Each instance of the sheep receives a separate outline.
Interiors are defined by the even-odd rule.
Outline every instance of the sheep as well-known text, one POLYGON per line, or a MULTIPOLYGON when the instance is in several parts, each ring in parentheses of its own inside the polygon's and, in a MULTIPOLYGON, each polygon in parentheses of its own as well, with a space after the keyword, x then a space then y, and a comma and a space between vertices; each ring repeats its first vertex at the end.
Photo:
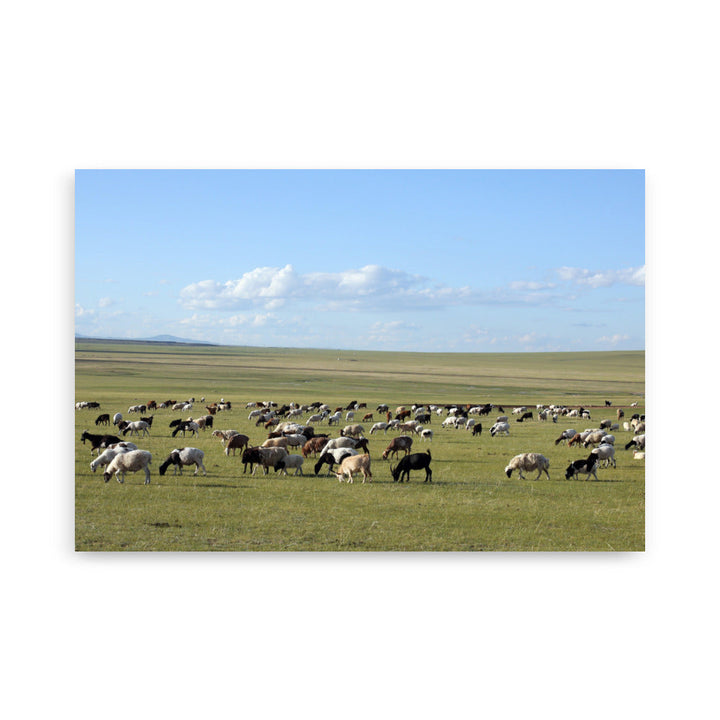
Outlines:
POLYGON ((563 431, 559 437, 555 441, 555 445, 557 445, 564 441, 566 442, 571 439, 577 434, 576 430, 570 428, 563 431))
POLYGON ((426 475, 424 482, 432 482, 432 471, 430 467, 432 457, 429 449, 424 453, 414 453, 403 457, 395 467, 391 467, 391 472, 394 482, 398 482, 402 483, 405 477, 409 483, 409 476, 410 470, 416 470, 425 469, 426 475))
POLYGON ((211 436, 216 437, 220 439, 223 446, 231 437, 241 434, 235 430, 214 430, 211 436))
POLYGON ((604 430, 598 430, 590 433, 582 440, 583 444, 586 448, 590 445, 597 445, 601 443, 603 438, 608 433, 604 430))
POLYGON ((198 470, 202 469, 204 475, 208 475, 203 462, 204 456, 204 452, 198 448, 190 447, 173 449, 163 463, 159 466, 159 474, 163 476, 171 463, 174 467, 174 474, 182 474, 183 465, 196 465, 194 475, 198 475, 198 470))
POLYGON ((124 445, 124 442, 115 446, 107 448, 90 463, 90 470, 94 473, 98 467, 102 467, 108 464, 113 460, 115 456, 121 453, 130 451, 132 449, 137 449, 137 445, 133 448, 119 447, 119 445, 124 445))
POLYGON ((349 448, 334 448, 336 449, 325 450, 322 452, 314 467, 314 472, 316 476, 324 464, 328 464, 329 468, 327 474, 328 476, 332 470, 334 465, 341 462, 346 457, 357 455, 359 454, 356 450, 349 448))
POLYGON ((355 424, 346 426, 341 430, 340 435, 342 437, 352 437, 357 438, 362 437, 365 430, 363 426, 359 424, 355 424))
POLYGON ((569 480, 581 474, 586 474, 586 482, 589 478, 591 474, 597 482, 598 478, 596 472, 599 461, 597 454, 591 453, 588 458, 574 461, 570 464, 566 470, 566 479, 569 480))
POLYGON ((606 420, 602 420, 599 424, 599 429, 603 430, 601 429, 607 430, 611 428, 612 426, 612 420, 608 419, 604 419, 606 420))
POLYGON ((640 435, 635 435, 625 446, 626 450, 633 446, 637 448, 637 450, 642 451, 645 449, 645 433, 640 435))
MULTIPOLYGON (((259 447, 258 450, 260 457, 259 463, 257 463, 263 467, 263 473, 268 475, 268 469, 275 466, 278 461, 285 458, 289 455, 284 447, 259 447)), ((250 473, 254 475, 257 465, 250 473)))
POLYGON ((316 457, 318 452, 321 452, 328 441, 327 437, 318 436, 310 438, 302 447, 302 455, 307 458, 311 453, 316 457))
POLYGON ((491 436, 493 437, 500 434, 506 435, 510 435, 510 426, 508 422, 499 422, 494 424, 490 431, 491 436))
MULTIPOLYGON (((420 434, 423 441, 428 440, 428 441, 432 441, 433 437, 433 431, 430 429, 423 429, 420 434)), ((474 431, 473 434, 475 434, 474 431)))
POLYGON ((394 455, 397 457, 399 451, 404 451, 405 455, 408 455, 413 443, 413 439, 407 436, 400 436, 393 439, 382 454, 382 459, 386 460, 389 456, 394 455))
POLYGON ((267 448, 272 448, 279 447, 287 449, 288 443, 287 438, 283 437, 276 437, 274 438, 269 438, 262 443, 260 447, 267 448))
POLYGON ((509 417, 506 415, 501 415, 496 418, 496 423, 505 423, 509 422, 509 417))
POLYGON ((291 454, 277 461, 274 466, 275 471, 281 470, 283 475, 287 475, 287 468, 295 469, 294 475, 303 475, 302 467, 304 459, 301 455, 291 454))
POLYGON ((138 435, 142 432, 142 436, 149 435, 149 424, 146 422, 141 420, 141 421, 130 422, 123 430, 123 435, 127 435, 128 433, 138 435))
POLYGON ((108 445, 121 442, 119 437, 111 435, 98 435, 92 434, 87 431, 83 431, 80 438, 84 445, 86 440, 91 444, 90 454, 97 451, 101 448, 105 449, 108 445))
POLYGON ((530 471, 537 470, 537 475, 533 480, 538 480, 544 471, 549 481, 550 479, 548 469, 550 464, 548 459, 541 454, 532 452, 519 454, 512 458, 504 470, 508 478, 510 478, 514 470, 518 470, 520 479, 525 479, 523 475, 523 471, 530 471))
POLYGON ((607 434, 603 436, 601 440, 601 444, 605 444, 614 445, 615 441, 615 436, 610 434, 607 434))
POLYGON ((323 421, 327 415, 327 413, 323 411, 323 412, 314 414, 307 418, 307 423, 319 423, 323 421))
POLYGON ((117 425, 122 421, 123 417, 121 413, 118 413, 114 414, 113 419, 112 421, 113 425, 117 425))
POLYGON ((180 432, 182 432, 184 438, 186 431, 191 431, 193 436, 199 436, 199 428, 198 424, 193 421, 180 421, 171 434, 173 438, 180 432))
POLYGON ((345 447, 346 448, 355 448, 356 444, 353 438, 347 437, 337 437, 329 440, 324 449, 326 450, 345 447))
POLYGON ((230 450, 232 450, 234 456, 237 449, 243 450, 249 447, 249 438, 247 435, 236 433, 228 438, 226 447, 224 451, 227 457, 230 455, 230 450))
POLYGON ((107 467, 104 473, 104 481, 108 483, 113 473, 120 484, 124 483, 125 473, 129 472, 133 473, 140 470, 144 470, 145 474, 145 485, 150 484, 150 475, 149 466, 153 457, 150 452, 145 450, 133 450, 125 453, 120 453, 113 458, 107 467))
POLYGON ((372 483, 372 474, 370 469, 371 461, 370 456, 365 454, 350 456, 344 458, 341 463, 339 472, 334 472, 340 482, 346 479, 348 483, 353 483, 353 479, 354 475, 361 473, 363 477, 363 484, 368 480, 372 483))
POLYGON ((389 424, 385 422, 377 422, 370 428, 369 434, 372 434, 377 431, 379 432, 380 430, 384 431, 384 434, 387 434, 387 430, 389 426, 389 424))
POLYGON ((613 445, 603 443, 591 451, 592 453, 597 455, 598 459, 603 462, 603 467, 608 467, 610 463, 614 468, 616 467, 615 456, 615 449, 613 445))
POLYGON ((287 442, 287 448, 302 448, 306 442, 308 438, 304 435, 299 433, 285 434, 285 438, 287 442))

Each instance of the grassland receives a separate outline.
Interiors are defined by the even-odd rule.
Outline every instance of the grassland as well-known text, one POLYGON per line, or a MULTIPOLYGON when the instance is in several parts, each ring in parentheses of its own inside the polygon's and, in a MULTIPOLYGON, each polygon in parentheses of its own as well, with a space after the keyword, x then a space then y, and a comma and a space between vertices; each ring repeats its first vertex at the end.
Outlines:
MULTIPOLYGON (((75 399, 100 401, 102 410, 76 410, 75 493, 77 550, 174 551, 236 550, 285 551, 632 551, 644 550, 644 464, 622 449, 628 434, 617 431, 617 468, 599 470, 600 482, 565 481, 563 472, 568 462, 586 453, 553 443, 564 427, 586 428, 615 415, 615 409, 639 402, 637 411, 644 412, 644 352, 512 354, 426 354, 197 346, 77 341, 75 399), (313 458, 305 460, 305 477, 243 474, 239 457, 225 457, 221 443, 205 431, 200 438, 172 438, 169 422, 180 415, 164 409, 156 412, 151 436, 137 443, 154 454, 152 484, 144 487, 142 474, 129 475, 124 486, 89 471, 90 449, 78 440, 84 428, 93 433, 98 412, 126 412, 130 404, 184 398, 231 399, 234 410, 216 415, 215 427, 239 429, 258 445, 267 435, 248 418, 247 401, 318 402, 344 406, 352 400, 366 403, 370 412, 381 402, 391 404, 492 402, 506 407, 552 403, 593 408, 593 421, 512 422, 511 437, 490 438, 488 418, 483 418, 484 433, 474 439, 468 431, 440 429, 440 420, 433 421, 434 438, 431 444, 415 439, 415 450, 432 449, 433 483, 423 484, 421 475, 412 474, 410 484, 393 484, 388 464, 379 457, 392 435, 371 435, 373 484, 339 484, 335 478, 312 475, 313 458), (185 444, 203 448, 208 475, 159 476, 156 469, 172 448, 185 444), (509 479, 502 472, 510 456, 523 451, 540 451, 550 459, 552 481, 509 479)), ((205 414, 201 403, 196 403, 196 414, 205 414)))

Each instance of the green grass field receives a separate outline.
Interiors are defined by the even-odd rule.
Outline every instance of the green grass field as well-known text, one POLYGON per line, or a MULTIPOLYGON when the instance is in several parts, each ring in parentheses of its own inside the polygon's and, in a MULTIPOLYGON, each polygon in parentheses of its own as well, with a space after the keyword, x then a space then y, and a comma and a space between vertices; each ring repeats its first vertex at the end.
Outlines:
MULTIPOLYGON (((616 467, 597 471, 601 482, 565 481, 565 466, 588 452, 553 443, 563 429, 594 427, 604 418, 616 420, 616 409, 638 401, 637 412, 644 413, 645 353, 639 352, 512 354, 437 354, 253 348, 76 341, 75 399, 99 401, 101 409, 75 411, 76 550, 177 551, 233 550, 298 551, 642 551, 645 543, 644 462, 623 449, 631 434, 616 430, 616 467), (513 406, 525 405, 535 413, 536 403, 592 407, 592 421, 560 418, 557 424, 535 420, 517 424, 511 415, 511 436, 491 438, 488 431, 497 413, 480 419, 484 432, 474 439, 469 431, 440 429, 442 418, 432 419, 433 442, 414 441, 413 450, 432 450, 433 483, 422 483, 424 473, 413 473, 409 484, 392 483, 390 464, 379 457, 395 433, 370 435, 373 483, 340 484, 334 476, 314 476, 312 456, 305 461, 303 477, 243 474, 239 456, 226 457, 220 442, 204 430, 199 438, 171 438, 170 420, 188 416, 165 409, 155 411, 151 436, 134 442, 153 453, 151 485, 143 485, 144 474, 128 475, 124 485, 90 472, 90 446, 80 443, 81 432, 114 432, 94 425, 98 413, 126 413, 131 404, 193 397, 211 402, 224 398, 233 402, 233 410, 215 416, 215 429, 238 429, 259 445, 268 435, 248 419, 248 401, 307 404, 318 400, 335 407, 357 399, 373 411, 378 404, 449 403, 492 403, 503 406, 508 416, 513 406), (171 449, 185 445, 203 448, 208 475, 159 476, 158 468, 171 449), (502 471, 513 454, 537 451, 549 457, 551 481, 508 479, 502 471)), ((203 404, 197 401, 191 416, 205 415, 203 404)))

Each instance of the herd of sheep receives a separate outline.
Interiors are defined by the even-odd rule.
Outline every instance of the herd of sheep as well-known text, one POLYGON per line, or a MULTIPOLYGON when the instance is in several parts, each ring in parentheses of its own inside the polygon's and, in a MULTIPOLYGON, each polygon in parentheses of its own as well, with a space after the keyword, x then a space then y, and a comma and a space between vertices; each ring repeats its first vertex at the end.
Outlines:
MULTIPOLYGON (((266 431, 268 436, 259 446, 251 445, 249 436, 234 430, 212 429, 212 436, 220 440, 227 456, 241 451, 244 470, 253 473, 260 466, 266 475, 271 469, 286 475, 289 469, 302 476, 304 461, 311 455, 317 459, 313 469, 316 476, 326 464, 328 476, 331 472, 341 481, 353 482, 354 477, 362 476, 362 483, 372 480, 371 461, 365 427, 358 420, 373 423, 368 434, 397 432, 381 455, 383 461, 395 457, 398 463, 390 466, 394 482, 409 481, 410 470, 425 470, 425 482, 432 482, 431 451, 411 453, 414 437, 431 443, 434 433, 428 426, 434 417, 442 416, 441 429, 469 430, 474 435, 482 433, 481 417, 500 411, 489 430, 491 437, 510 435, 512 424, 502 407, 488 403, 480 405, 424 405, 398 406, 393 412, 387 404, 378 405, 373 413, 364 404, 353 401, 346 406, 332 409, 323 403, 278 405, 274 402, 247 402, 248 419, 266 431), (329 433, 315 431, 322 424, 339 427, 339 436, 332 438, 329 433), (383 418, 375 423, 375 413, 383 418)), ((571 462, 565 470, 566 480, 581 476, 597 479, 597 468, 615 466, 615 431, 632 432, 632 438, 625 446, 626 451, 634 446, 633 458, 643 459, 645 450, 645 417, 637 413, 623 422, 624 410, 616 409, 616 420, 603 420, 598 427, 577 431, 571 428, 563 430, 554 442, 591 449, 587 456, 571 462)), ((90 444, 92 454, 97 454, 90 464, 92 472, 102 467, 105 483, 114 476, 122 484, 127 473, 144 472, 146 485, 150 483, 151 453, 124 439, 128 434, 140 438, 150 434, 154 415, 128 423, 118 411, 112 417, 112 425, 124 436, 83 432, 80 439, 90 444)), ((557 423, 560 418, 591 420, 589 409, 536 405, 537 421, 528 407, 516 407, 512 411, 516 424, 528 421, 557 423)), ((199 437, 200 431, 212 428, 217 415, 232 410, 232 403, 222 400, 204 406, 208 414, 170 422, 173 437, 190 432, 192 437, 199 437)), ((525 452, 512 457, 504 471, 509 479, 516 470, 520 479, 526 479, 524 473, 537 473, 532 479, 537 480, 544 474, 550 480, 548 457, 536 452, 525 452)), ((206 473, 203 450, 193 447, 173 448, 158 469, 163 476, 172 464, 174 474, 182 474, 183 467, 195 465, 194 473, 206 473)), ((165 408, 182 412, 192 411, 195 399, 178 402, 172 400, 129 406, 128 415, 165 408)), ((77 402, 75 410, 100 409, 98 402, 77 402)), ((111 417, 105 412, 95 420, 96 426, 110 425, 111 417)))

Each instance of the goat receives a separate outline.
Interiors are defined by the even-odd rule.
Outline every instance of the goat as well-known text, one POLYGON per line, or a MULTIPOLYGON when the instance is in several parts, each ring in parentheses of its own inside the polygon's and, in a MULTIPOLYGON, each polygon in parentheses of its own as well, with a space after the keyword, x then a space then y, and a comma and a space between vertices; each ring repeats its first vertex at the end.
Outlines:
POLYGON ((416 470, 425 469, 426 476, 424 482, 432 482, 432 471, 430 467, 431 457, 430 449, 425 453, 414 453, 403 457, 395 467, 391 467, 391 472, 394 482, 403 482, 405 477, 408 483, 410 479, 409 475, 411 470, 416 470))
POLYGON ((95 421, 96 426, 101 424, 105 425, 109 425, 110 423, 110 418, 109 414, 100 414, 95 421))
POLYGON ((321 452, 328 441, 327 437, 318 436, 310 439, 302 446, 302 455, 307 458, 311 453, 316 457, 318 452, 321 452))
POLYGON ((346 479, 348 483, 353 483, 353 479, 354 475, 361 473, 363 477, 363 484, 368 480, 372 483, 372 474, 370 469, 371 461, 370 456, 365 454, 349 456, 344 458, 341 463, 339 472, 334 472, 340 482, 346 479))
POLYGON ((496 422, 490 430, 491 437, 501 434, 508 435, 510 434, 510 426, 508 422, 496 422))
POLYGON ((189 430, 195 436, 199 436, 199 428, 198 424, 193 421, 181 420, 179 424, 175 428, 171 434, 174 438, 180 431, 185 437, 185 432, 189 430))
POLYGON ((520 418, 517 418, 516 422, 522 422, 527 419, 533 419, 533 414, 531 411, 527 411, 522 414, 520 418))

